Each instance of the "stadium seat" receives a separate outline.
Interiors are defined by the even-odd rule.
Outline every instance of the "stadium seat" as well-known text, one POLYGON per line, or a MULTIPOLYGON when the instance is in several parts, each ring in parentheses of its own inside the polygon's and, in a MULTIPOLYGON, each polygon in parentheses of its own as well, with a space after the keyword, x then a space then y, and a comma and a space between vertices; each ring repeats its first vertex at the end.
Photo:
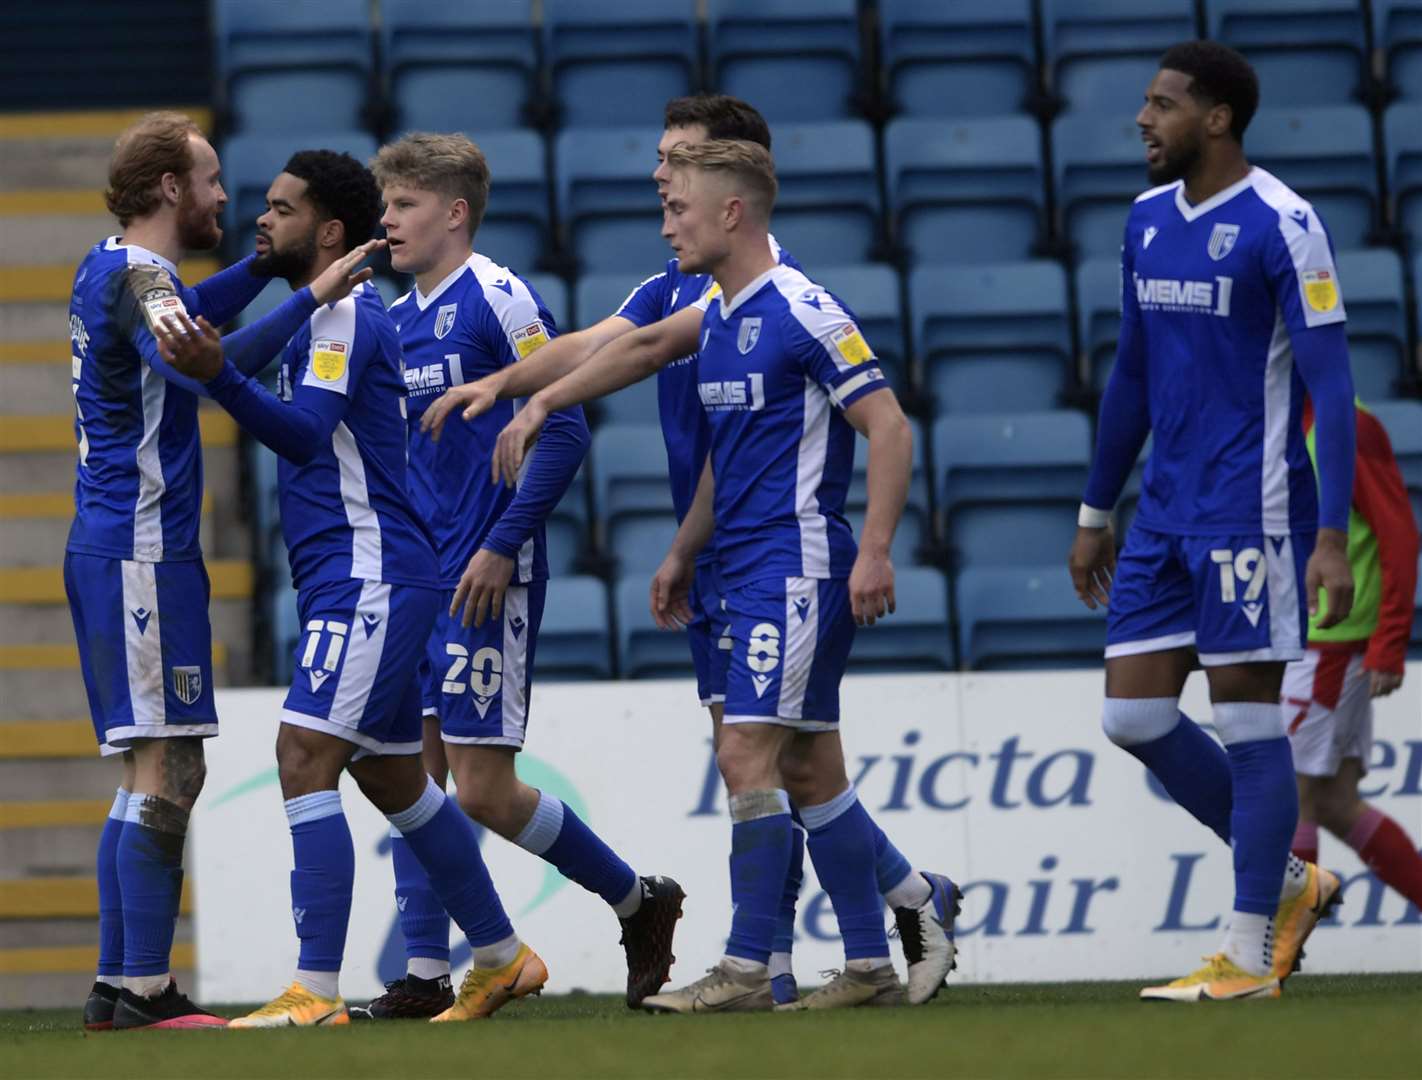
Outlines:
POLYGON ((230 235, 229 250, 238 256, 250 253, 256 232, 256 219, 266 210, 266 194, 272 182, 293 154, 303 149, 322 148, 348 153, 364 163, 377 151, 376 141, 365 133, 351 130, 301 134, 287 133, 269 134, 252 132, 234 135, 224 142, 221 149, 223 180, 228 199, 224 214, 224 227, 230 235))
POLYGON ((1072 244, 1075 258, 1118 257, 1125 225, 1133 198, 1148 188, 1143 142, 1133 117, 1115 116, 1104 119, 1094 114, 1075 112, 1059 117, 1052 126, 1056 199, 1063 231, 1072 244))
POLYGON ((645 127, 637 129, 599 130, 566 129, 557 138, 555 147, 559 217, 584 272, 627 271, 644 274, 664 266, 671 253, 660 234, 661 215, 652 173, 656 167, 659 132, 645 127))
POLYGON ((563 126, 606 127, 639 124, 660 126, 663 106, 668 99, 690 93, 696 84, 698 49, 695 0, 542 0, 545 53, 552 77, 554 96, 563 126))
POLYGON ((557 577, 575 573, 586 543, 589 517, 588 505, 590 468, 585 461, 559 502, 545 522, 547 553, 550 575, 557 577))
MULTIPOLYGON (((578 328, 587 328, 615 313, 622 303, 643 278, 643 273, 587 274, 578 280, 575 292, 576 324, 578 328)), ((644 423, 656 424, 659 419, 657 378, 652 377, 633 384, 590 403, 590 411, 594 411, 599 422, 644 423)))
POLYGON ((1247 131, 1250 162, 1267 170, 1314 205, 1328 229, 1336 250, 1364 247, 1376 223, 1377 183, 1373 154, 1372 120, 1361 106, 1338 105, 1290 109, 1260 109, 1247 131))
POLYGON ((939 480, 939 510, 950 516, 962 505, 973 503, 1037 502, 1067 500, 1075 507, 1085 484, 1092 446, 1091 424, 1084 414, 1066 409, 1046 412, 979 416, 946 416, 933 426, 933 457, 939 480))
POLYGON ((673 514, 673 508, 661 430, 656 423, 610 423, 594 433, 590 454, 596 514, 603 527, 620 518, 652 514, 673 514))
POLYGON ((955 579, 961 662, 970 670, 1014 670, 1091 667, 1100 667, 1105 643, 1105 610, 1088 610, 1077 597, 1065 567, 1060 559, 1040 565, 967 568, 955 579))
MULTIPOLYGON (((911 472, 905 512, 918 516, 926 523, 931 509, 928 472, 926 466, 926 442, 921 425, 917 420, 909 419, 913 442, 911 461, 911 472)), ((853 473, 846 492, 845 503, 846 513, 861 513, 868 504, 867 486, 867 471, 869 455, 867 438, 857 437, 854 443, 853 473)), ((920 532, 921 538, 927 538, 927 530, 925 526, 920 532)))
POLYGON ((850 117, 859 87, 860 33, 856 0, 706 0, 712 80, 720 91, 754 103, 771 123, 830 120, 850 117))
POLYGON ((1084 261, 1075 272, 1078 325, 1078 338, 1083 354, 1083 381, 1096 392, 1103 390, 1113 364, 1120 325, 1121 286, 1121 267, 1119 258, 1103 258, 1084 261))
POLYGON ((1383 249, 1338 253, 1337 266, 1347 317, 1346 326, 1355 391, 1365 402, 1374 402, 1397 396, 1397 379, 1402 373, 1408 342, 1402 262, 1395 252, 1383 249))
MULTIPOLYGON (((927 516, 919 514, 913 507, 906 507, 891 542, 890 555, 896 567, 904 568, 912 566, 920 561, 920 554, 930 538, 927 516)), ((862 536, 865 514, 863 510, 847 511, 845 515, 857 543, 862 536)))
POLYGON ((774 160, 780 187, 773 214, 776 239, 808 268, 869 260, 880 239, 880 202, 873 130, 862 120, 829 123, 778 125, 774 132, 774 160))
POLYGON ((620 577, 615 586, 615 604, 619 653, 619 671, 623 678, 686 676, 693 674, 690 654, 684 633, 660 630, 652 619, 649 608, 649 574, 634 573, 620 577))
POLYGON ((374 67, 368 0, 325 0, 321 3, 291 3, 284 0, 215 0, 212 7, 219 83, 224 89, 231 130, 270 132, 316 132, 360 129, 374 67))
POLYGON ((1160 54, 1176 43, 1197 38, 1193 0, 1042 0, 1043 39, 1054 92, 1065 100, 1066 108, 1117 113, 1135 106, 1157 71, 1160 54))
POLYGON ((901 566, 896 567, 895 582, 896 609, 892 616, 856 631, 848 669, 859 673, 885 671, 950 671, 956 666, 950 630, 947 585, 943 574, 935 568, 901 566))
POLYGON ((455 131, 472 129, 493 130, 523 126, 526 119, 526 106, 537 89, 538 49, 532 14, 533 0, 381 0, 380 34, 382 65, 389 85, 397 130, 455 131))
POLYGON ((486 157, 491 175, 489 203, 475 239, 475 246, 481 253, 521 274, 535 271, 550 247, 552 231, 549 213, 549 193, 543 141, 537 133, 529 131, 470 133, 486 157))
POLYGON ((547 603, 537 639, 536 674, 538 680, 612 678, 611 645, 607 589, 599 579, 586 576, 561 576, 549 582, 547 603))
POLYGON ((969 263, 998 262, 1030 257, 1043 233, 1043 175, 1040 134, 1036 121, 1022 115, 945 121, 905 119, 892 122, 885 131, 886 180, 897 243, 917 263, 969 263))
POLYGON ((1295 106, 1342 105, 1358 95, 1365 74, 1366 28, 1361 5, 1355 0, 1205 0, 1208 35, 1244 52, 1258 73, 1262 100, 1272 106, 1295 106))
POLYGON ((1411 493, 1422 494, 1422 403, 1415 401, 1392 401, 1368 406, 1387 431, 1404 481, 1411 493))
POLYGON ((911 377, 904 333, 899 279, 894 270, 886 266, 865 264, 852 266, 830 265, 823 267, 816 265, 809 272, 813 279, 828 289, 852 311, 866 339, 873 349, 887 378, 897 393, 903 394, 910 386, 911 377))
POLYGON ((995 0, 990 4, 946 4, 939 0, 878 0, 882 66, 886 78, 890 102, 896 110, 913 117, 951 118, 1002 113, 1021 107, 1036 91, 1036 56, 1031 0, 995 0))
POLYGON ((884 168, 897 241, 915 263, 978 263, 1028 259, 1043 233, 1041 133, 1032 117, 996 117, 965 120, 895 120, 884 132, 884 168))
POLYGON ((539 273, 524 273, 521 274, 546 307, 560 332, 567 332, 575 327, 567 287, 561 278, 551 274, 539 273))
POLYGON ((1374 46, 1383 54, 1389 87, 1402 99, 1411 102, 1422 102, 1422 0, 1372 0, 1371 6, 1374 19, 1374 46))
POLYGON ((1384 138, 1386 143, 1388 184, 1394 203, 1394 221, 1414 252, 1422 253, 1422 95, 1418 103, 1396 104, 1389 108, 1384 115, 1384 138))
POLYGON ((914 347, 926 383, 942 394, 936 403, 940 411, 1051 408, 1068 372, 1071 354, 1071 333, 1066 276, 1058 264, 1043 261, 974 267, 943 266, 919 268, 909 279, 914 347))

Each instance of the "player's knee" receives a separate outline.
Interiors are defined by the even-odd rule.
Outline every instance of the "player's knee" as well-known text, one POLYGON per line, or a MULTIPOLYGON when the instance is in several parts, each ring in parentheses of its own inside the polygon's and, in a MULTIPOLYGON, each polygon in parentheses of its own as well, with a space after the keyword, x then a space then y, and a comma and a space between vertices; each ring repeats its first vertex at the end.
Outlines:
POLYGON ((187 809, 191 808, 201 791, 206 778, 206 771, 202 740, 195 738, 173 738, 163 740, 161 767, 162 794, 166 798, 187 809))
POLYGON ((487 827, 496 828, 496 819, 499 815, 499 800, 486 789, 469 790, 461 786, 457 797, 460 808, 467 816, 476 822, 487 827))
POLYGON ((716 751, 718 767, 730 791, 735 792, 743 790, 780 787, 781 783, 778 767, 778 746, 749 734, 732 725, 723 728, 722 737, 716 751))
POLYGON ((1127 698, 1107 697, 1103 706, 1102 726, 1107 737, 1118 746, 1127 749, 1157 740, 1173 731, 1180 719, 1178 698, 1127 698))

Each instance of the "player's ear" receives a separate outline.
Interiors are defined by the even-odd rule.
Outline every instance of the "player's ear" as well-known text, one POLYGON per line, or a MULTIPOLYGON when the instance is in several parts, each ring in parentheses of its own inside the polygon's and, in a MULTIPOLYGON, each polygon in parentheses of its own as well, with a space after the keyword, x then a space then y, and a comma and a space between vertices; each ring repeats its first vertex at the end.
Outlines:
POLYGON ((177 173, 167 172, 160 177, 160 193, 164 201, 173 205, 177 205, 181 198, 183 183, 182 179, 177 173))
POLYGON ((320 223, 317 230, 317 243, 320 248, 344 248, 344 223, 339 219, 333 219, 320 223))
POLYGON ((1231 106, 1222 103, 1212 106, 1206 116, 1206 129, 1208 134, 1213 137, 1220 137, 1229 133, 1231 127, 1233 115, 1231 106))
POLYGON ((469 206, 466 200, 462 198, 456 198, 450 203, 448 211, 448 225, 451 230, 467 227, 469 220, 469 206))
POLYGON ((738 195, 730 195, 723 205, 722 219, 724 228, 729 231, 739 226, 745 217, 746 207, 744 199, 738 195))

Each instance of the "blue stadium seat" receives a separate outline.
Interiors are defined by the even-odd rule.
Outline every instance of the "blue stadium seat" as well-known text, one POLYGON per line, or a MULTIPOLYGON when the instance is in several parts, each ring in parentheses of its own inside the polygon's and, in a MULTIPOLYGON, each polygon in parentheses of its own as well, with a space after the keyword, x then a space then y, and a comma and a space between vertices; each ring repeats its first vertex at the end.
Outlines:
POLYGON ((1422 102, 1422 0, 1371 0, 1374 19, 1374 46, 1384 55, 1388 83, 1401 99, 1412 102, 1422 102))
POLYGON ((1135 107, 1159 67, 1159 57, 1170 45, 1197 37, 1193 0, 1043 0, 1043 38, 1054 91, 1065 99, 1068 109, 1115 112, 1135 107))
POLYGON ((1414 401, 1393 401, 1368 406, 1387 431, 1405 484, 1412 493, 1422 493, 1422 403, 1414 401))
POLYGON ((892 122, 885 131, 886 183, 898 242, 916 262, 990 263, 1030 257, 1043 232, 1043 173, 1039 130, 1035 121, 1022 115, 947 121, 906 119, 892 122))
POLYGON ((690 93, 696 82, 698 47, 695 0, 543 0, 544 51, 552 74, 555 100, 564 126, 603 127, 637 124, 660 125, 663 106, 668 99, 690 93))
POLYGON ((291 3, 284 0, 214 0, 213 13, 218 75, 233 130, 276 132, 315 132, 361 128, 373 67, 373 52, 367 0, 325 0, 321 3, 291 3))
POLYGON ((481 253, 521 274, 533 271, 549 248, 552 232, 549 211, 549 193, 543 141, 537 133, 530 131, 500 131, 472 135, 488 161, 491 177, 489 204, 475 238, 475 246, 481 253))
POLYGON ((396 113, 396 130, 457 131, 477 127, 484 130, 519 127, 525 122, 525 107, 537 89, 538 49, 532 14, 533 0, 381 0, 380 36, 382 61, 396 113))
POLYGON ((893 614, 869 627, 861 627, 856 632, 849 662, 850 670, 860 673, 882 671, 945 671, 956 667, 948 617, 948 599, 946 582, 942 573, 934 568, 896 566, 895 583, 896 610, 893 614))
POLYGON ((1062 226, 1078 260, 1097 257, 1118 257, 1125 225, 1133 199, 1149 186, 1140 132, 1132 117, 1116 116, 1105 119, 1093 114, 1076 112, 1060 116, 1052 126, 1056 199, 1062 226))
POLYGON ((585 460, 563 496, 545 522, 548 560, 550 575, 557 577, 575 573, 582 553, 586 545, 589 516, 588 504, 590 468, 585 460))
POLYGON ((1377 219, 1377 183, 1373 154, 1372 120, 1362 106, 1339 105, 1289 109, 1260 109, 1245 135, 1251 162, 1267 170, 1314 205, 1328 229, 1336 250, 1364 247, 1377 219))
POLYGON ((1065 409, 1047 412, 977 416, 946 416, 933 426, 933 457, 939 480, 939 511, 951 517, 962 506, 970 504, 1067 501, 1075 509, 1086 480, 1092 446, 1091 426, 1085 414, 1065 409))
POLYGON ((652 619, 649 608, 649 574, 634 573, 621 577, 614 587, 620 674, 625 678, 684 676, 694 674, 685 633, 659 630, 652 619))
POLYGON ((1040 565, 971 568, 963 570, 956 579, 956 591, 961 661, 970 670, 1018 670, 1100 666, 1105 643, 1105 610, 1088 610, 1077 597, 1061 559, 1040 565))
POLYGON ((899 279, 895 271, 888 266, 863 264, 852 266, 833 265, 822 267, 815 265, 809 272, 812 278, 829 290, 851 310, 895 391, 901 394, 910 386, 909 354, 905 342, 899 279))
MULTIPOLYGON (((906 507, 891 542, 890 556, 896 566, 902 568, 910 567, 920 561, 920 553, 930 539, 927 516, 919 514, 913 507, 906 507)), ((862 510, 846 511, 845 516, 857 542, 862 536, 865 514, 862 510)))
POLYGON ((1120 323, 1121 285, 1121 266, 1118 257, 1086 260, 1075 270, 1078 325, 1078 339, 1083 353, 1084 365, 1083 377, 1088 386, 1099 392, 1103 389, 1114 361, 1120 323))
POLYGON ((859 89, 860 33, 856 0, 706 0, 712 80, 720 91, 752 102, 772 122, 834 120, 852 115, 853 99, 859 89))
POLYGON ((584 271, 627 271, 645 274, 664 265, 671 253, 660 234, 661 212, 651 175, 657 164, 658 131, 643 128, 611 130, 564 130, 557 138, 555 145, 559 217, 584 271))
POLYGON ((537 679, 543 680, 612 678, 611 645, 612 638, 609 621, 607 589, 599 579, 586 576, 557 577, 548 585, 548 598, 537 641, 537 679))
MULTIPOLYGON (((615 313, 622 303, 643 278, 643 273, 588 274, 578 280, 575 293, 576 323, 578 328, 587 328, 615 313)), ((656 424, 659 417, 657 379, 652 376, 590 403, 590 411, 595 413, 600 423, 604 422, 656 424)))
POLYGON ((926 384, 939 390, 939 411, 1051 408, 1069 370, 1072 346, 1067 285, 1062 267, 1050 261, 971 267, 943 266, 919 268, 908 279, 915 350, 926 384))
POLYGON ((250 254, 256 231, 256 219, 266 208, 266 194, 271 184, 293 154, 303 149, 322 148, 348 153, 364 163, 376 153, 377 143, 371 136, 359 131, 327 131, 312 134, 276 133, 245 133, 231 136, 222 145, 223 182, 229 199, 224 212, 224 227, 232 237, 230 250, 239 255, 250 254))
POLYGON ((562 279, 552 274, 540 273, 522 273, 521 275, 543 302, 560 332, 567 332, 574 328, 568 290, 562 279))
MULTIPOLYGON (((929 479, 925 463, 926 440, 920 423, 911 418, 909 422, 913 437, 910 480, 907 496, 906 513, 912 512, 926 520, 930 511, 929 479)), ((859 436, 854 443, 853 473, 847 489, 845 503, 847 512, 861 512, 867 505, 868 440, 859 436)))
POLYGON ((1384 137, 1387 149, 1387 166, 1388 184, 1395 206, 1395 222, 1414 252, 1422 252, 1422 94, 1418 103, 1396 104, 1389 108, 1384 115, 1384 137))
POLYGON ((879 0, 882 66, 887 80, 889 97, 895 108, 908 116, 943 118, 995 114, 1020 107, 1036 90, 1036 56, 1031 0, 995 0, 990 4, 946 4, 939 0, 879 0))
POLYGON ((879 240, 880 203, 873 130, 862 120, 776 126, 774 134, 775 167, 780 187, 773 214, 776 238, 807 267, 867 261, 879 240))
POLYGON ((1355 391, 1366 403, 1394 397, 1407 353, 1408 340, 1402 262, 1395 252, 1383 249, 1338 253, 1337 265, 1347 316, 1346 326, 1355 391))
POLYGON ((1244 52, 1258 73, 1262 100, 1273 105, 1304 106, 1341 105, 1357 95, 1365 75, 1366 29, 1361 5, 1355 0, 1205 0, 1209 35, 1244 52))
POLYGON ((633 424, 615 423, 604 426, 595 433, 590 453, 596 515, 605 526, 622 517, 674 513, 660 428, 656 423, 633 424))
POLYGON ((665 558, 678 527, 675 515, 669 512, 662 514, 648 514, 620 517, 609 525, 605 550, 615 561, 618 572, 639 574, 648 579, 665 558))

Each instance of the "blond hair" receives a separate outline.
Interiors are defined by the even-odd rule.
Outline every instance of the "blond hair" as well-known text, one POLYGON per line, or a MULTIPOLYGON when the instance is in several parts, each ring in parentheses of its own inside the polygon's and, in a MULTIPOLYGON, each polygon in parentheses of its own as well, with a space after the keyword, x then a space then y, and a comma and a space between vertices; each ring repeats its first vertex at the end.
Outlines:
POLYGON ((475 143, 463 135, 415 132, 381 148, 370 164, 380 188, 401 184, 437 193, 452 199, 463 199, 469 207, 471 237, 477 230, 486 210, 490 186, 490 172, 484 155, 475 143))
POLYGON ((122 132, 116 141, 108 172, 108 185, 104 195, 107 208, 125 228, 134 219, 152 214, 163 203, 159 186, 163 176, 170 173, 185 178, 195 164, 189 136, 203 134, 191 117, 172 111, 154 111, 146 114, 122 132))
POLYGON ((768 216, 778 194, 778 186, 773 159, 767 148, 749 140, 708 140, 697 144, 678 144, 667 153, 666 162, 672 168, 691 168, 726 176, 733 179, 739 191, 768 216))

